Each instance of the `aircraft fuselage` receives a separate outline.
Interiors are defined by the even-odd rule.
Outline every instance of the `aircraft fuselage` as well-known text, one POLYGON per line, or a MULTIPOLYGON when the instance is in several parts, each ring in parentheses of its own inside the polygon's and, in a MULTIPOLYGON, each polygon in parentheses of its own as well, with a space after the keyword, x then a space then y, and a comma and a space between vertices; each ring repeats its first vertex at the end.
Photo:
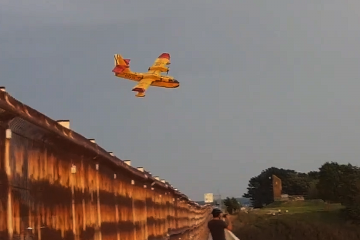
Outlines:
POLYGON ((179 83, 177 80, 170 76, 164 76, 156 74, 155 71, 150 71, 147 73, 138 73, 134 72, 118 73, 114 74, 118 77, 138 82, 145 78, 148 79, 153 79, 153 81, 150 86, 162 87, 167 88, 175 88, 179 87, 179 83))

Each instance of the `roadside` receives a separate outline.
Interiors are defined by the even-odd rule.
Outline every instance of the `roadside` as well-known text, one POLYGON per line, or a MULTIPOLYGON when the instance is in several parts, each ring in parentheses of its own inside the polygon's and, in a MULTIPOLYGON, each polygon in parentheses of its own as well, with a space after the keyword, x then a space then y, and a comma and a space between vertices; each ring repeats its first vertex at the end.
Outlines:
POLYGON ((231 216, 234 224, 234 234, 241 239, 246 240, 264 240, 262 239, 273 240, 290 239, 295 240, 299 239, 318 240, 326 240, 330 239, 337 240, 339 239, 356 240, 360 239, 360 227, 345 220, 341 211, 342 207, 338 204, 327 204, 320 200, 311 201, 296 202, 280 203, 274 203, 262 209, 250 211, 248 213, 242 212, 235 216, 231 216))

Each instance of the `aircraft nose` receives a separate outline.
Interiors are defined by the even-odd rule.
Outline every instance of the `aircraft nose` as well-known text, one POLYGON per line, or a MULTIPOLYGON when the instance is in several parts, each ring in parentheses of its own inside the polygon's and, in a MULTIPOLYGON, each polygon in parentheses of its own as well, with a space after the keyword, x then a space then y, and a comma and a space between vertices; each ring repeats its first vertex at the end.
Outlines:
POLYGON ((179 83, 179 81, 175 79, 174 80, 175 83, 179 83))

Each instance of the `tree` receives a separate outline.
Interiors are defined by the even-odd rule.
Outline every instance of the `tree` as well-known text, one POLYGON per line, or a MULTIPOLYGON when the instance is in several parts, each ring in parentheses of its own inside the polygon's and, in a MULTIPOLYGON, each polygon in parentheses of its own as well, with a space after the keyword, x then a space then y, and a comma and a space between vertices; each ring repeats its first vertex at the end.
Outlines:
POLYGON ((231 198, 227 197, 224 201, 224 206, 225 204, 228 213, 231 214, 235 213, 236 212, 241 209, 241 204, 236 200, 237 199, 233 197, 231 198))
POLYGON ((306 199, 319 199, 319 192, 317 188, 317 185, 319 181, 320 180, 316 179, 314 180, 310 180, 309 185, 309 187, 306 195, 306 199))
POLYGON ((299 173, 293 170, 272 167, 267 169, 263 171, 257 176, 250 179, 248 185, 247 192, 242 196, 250 199, 252 203, 253 207, 257 208, 262 207, 273 202, 274 200, 272 185, 272 181, 271 177, 273 174, 280 178, 282 182, 282 192, 291 195, 307 195, 310 187, 310 182, 314 180, 317 176, 316 172, 311 172, 311 174, 303 173, 299 173))
POLYGON ((269 179, 270 178, 264 178, 264 176, 260 176, 261 174, 258 176, 254 177, 249 180, 248 189, 247 187, 248 192, 244 194, 243 197, 250 198, 250 200, 252 204, 252 206, 257 208, 263 206, 263 204, 269 203, 272 201, 273 195, 271 187, 271 183, 269 179))
POLYGON ((251 178, 248 185, 247 192, 242 196, 250 199, 254 208, 262 207, 273 202, 272 182, 271 177, 273 174, 280 178, 282 182, 282 192, 291 195, 304 195, 305 198, 310 199, 316 199, 320 198, 326 201, 334 203, 340 203, 345 207, 345 211, 350 218, 360 221, 360 168, 349 164, 341 164, 334 162, 327 162, 319 168, 319 171, 311 171, 307 173, 299 173, 293 170, 285 169, 281 169, 273 167, 262 171, 259 175, 251 178))
POLYGON ((352 193, 353 195, 352 189, 354 185, 354 179, 358 178, 359 172, 359 168, 355 167, 350 164, 339 164, 335 162, 327 162, 320 167, 319 177, 319 181, 317 187, 320 197, 325 201, 336 203, 344 203, 350 200, 352 193))
POLYGON ((339 190, 338 190, 340 197, 340 201, 343 205, 347 206, 358 205, 360 204, 360 170, 358 167, 352 166, 349 164, 344 170, 342 178, 341 176, 341 181, 339 185, 339 190))
POLYGON ((307 173, 308 178, 314 180, 318 180, 319 178, 320 172, 318 171, 311 171, 307 173))
POLYGON ((320 167, 319 180, 317 188, 322 199, 326 201, 336 203, 340 203, 345 206, 345 212, 349 218, 359 221, 360 219, 360 169, 357 167, 350 164, 339 164, 335 162, 327 162, 320 167))
POLYGON ((242 206, 239 201, 235 198, 233 197, 229 200, 231 200, 232 208, 233 208, 233 212, 238 212, 242 206))
POLYGON ((345 198, 344 200, 343 198, 343 205, 345 205, 345 212, 349 218, 355 220, 359 222, 360 220, 360 179, 359 175, 355 175, 357 176, 352 176, 354 181, 351 181, 348 187, 349 191, 345 198))

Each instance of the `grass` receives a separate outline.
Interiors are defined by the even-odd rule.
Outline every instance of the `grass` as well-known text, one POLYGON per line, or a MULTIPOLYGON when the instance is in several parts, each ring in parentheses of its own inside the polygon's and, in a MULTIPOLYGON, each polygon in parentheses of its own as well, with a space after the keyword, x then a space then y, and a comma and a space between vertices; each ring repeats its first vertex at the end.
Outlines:
POLYGON ((349 223, 344 219, 341 212, 342 206, 339 204, 327 204, 321 201, 298 201, 300 202, 274 203, 262 209, 239 214, 233 217, 234 233, 241 239, 252 240, 261 240, 265 239, 270 240, 274 239, 279 240, 295 240, 299 239, 316 240, 329 239, 338 240, 342 239, 351 240, 360 239, 360 227, 349 223), (282 211, 278 215, 278 210, 282 211))
POLYGON ((295 214, 300 213, 305 214, 303 213, 325 212, 330 212, 337 211, 343 208, 344 207, 340 204, 328 204, 324 202, 321 200, 310 200, 306 201, 286 202, 283 203, 279 202, 277 202, 273 203, 260 210, 261 213, 278 212, 280 209, 282 214, 295 214))

